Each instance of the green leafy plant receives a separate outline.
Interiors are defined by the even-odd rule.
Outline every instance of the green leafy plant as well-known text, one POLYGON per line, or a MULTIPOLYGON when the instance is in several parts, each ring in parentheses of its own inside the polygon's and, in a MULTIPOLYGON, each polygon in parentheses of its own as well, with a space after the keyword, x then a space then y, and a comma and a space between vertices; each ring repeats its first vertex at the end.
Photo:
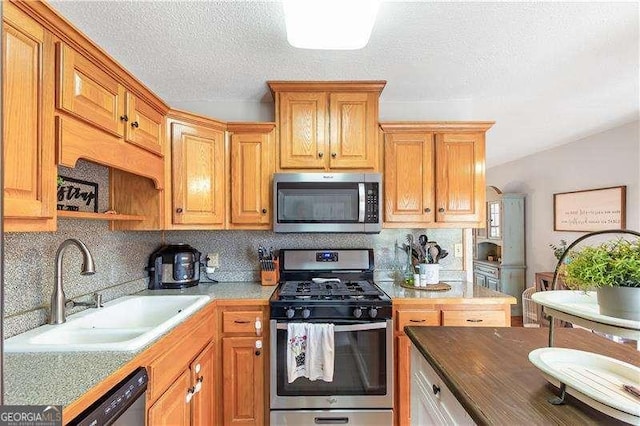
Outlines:
POLYGON ((597 246, 589 246, 576 251, 568 252, 569 263, 563 266, 563 278, 567 286, 572 289, 587 290, 599 287, 609 286, 640 287, 640 240, 633 242, 621 240, 607 242, 597 246))
POLYGON ((561 239, 559 245, 551 244, 549 244, 549 246, 553 251, 554 256, 559 260, 566 250, 567 246, 567 241, 563 239, 561 239))

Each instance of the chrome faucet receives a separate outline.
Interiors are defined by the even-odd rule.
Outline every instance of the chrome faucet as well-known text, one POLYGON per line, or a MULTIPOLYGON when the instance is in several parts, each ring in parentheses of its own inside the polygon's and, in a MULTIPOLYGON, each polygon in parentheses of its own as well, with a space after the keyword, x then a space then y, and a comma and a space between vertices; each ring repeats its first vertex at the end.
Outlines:
POLYGON ((93 275, 95 272, 95 265, 91 254, 85 244, 76 239, 67 239, 61 243, 56 253, 56 261, 55 286, 52 294, 51 303, 51 310, 49 324, 63 324, 66 320, 65 307, 66 299, 63 288, 62 277, 62 272, 63 256, 66 248, 70 245, 76 245, 81 251, 83 256, 83 260, 81 272, 82 275, 93 275))

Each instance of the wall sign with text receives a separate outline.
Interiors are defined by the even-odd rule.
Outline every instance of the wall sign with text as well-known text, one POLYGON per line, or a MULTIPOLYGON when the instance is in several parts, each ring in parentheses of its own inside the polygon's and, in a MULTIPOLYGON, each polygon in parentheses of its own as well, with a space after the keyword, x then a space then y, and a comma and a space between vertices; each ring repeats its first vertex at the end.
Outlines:
POLYGON ((88 212, 98 212, 98 183, 85 181, 60 175, 62 182, 59 183, 57 189, 57 210, 88 212))
POLYGON ((554 194, 554 231, 561 231, 587 232, 612 229, 626 229, 626 186, 611 187, 554 194))

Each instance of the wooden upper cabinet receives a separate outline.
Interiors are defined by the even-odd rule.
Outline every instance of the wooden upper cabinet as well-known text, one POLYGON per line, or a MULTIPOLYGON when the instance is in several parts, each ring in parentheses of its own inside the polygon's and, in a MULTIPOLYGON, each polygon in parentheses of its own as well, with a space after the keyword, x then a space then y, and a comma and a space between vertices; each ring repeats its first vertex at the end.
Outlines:
POLYGON ((329 169, 376 169, 378 164, 377 123, 377 117, 378 93, 329 93, 330 152, 329 169))
POLYGON ((379 124, 384 133, 385 211, 384 226, 389 227, 418 227, 428 225, 436 227, 454 227, 461 225, 484 227, 485 213, 484 205, 485 197, 485 133, 494 122, 387 122, 379 124))
POLYGON ((228 123, 228 129, 231 134, 230 195, 231 199, 230 214, 230 228, 239 225, 243 228, 268 229, 271 224, 272 211, 271 200, 271 177, 274 170, 274 156, 273 131, 276 123, 228 123))
POLYGON ((217 225, 223 229, 225 217, 225 144, 224 131, 197 125, 183 124, 173 122, 171 132, 172 168, 173 224, 190 224, 217 225))
POLYGON ((485 215, 484 207, 485 199, 485 160, 484 133, 445 133, 436 135, 436 170, 437 176, 436 195, 437 205, 436 220, 440 222, 479 222, 484 221, 485 215))
POLYGON ((435 206, 434 179, 434 137, 432 133, 390 133, 385 135, 384 150, 384 178, 385 222, 433 222, 435 206))
POLYGON ((126 96, 125 137, 126 141, 134 144, 159 155, 162 155, 162 135, 164 116, 159 112, 127 91, 126 96))
POLYGON ((125 88, 91 61, 60 41, 57 45, 58 80, 57 107, 101 129, 121 137, 123 136, 125 119, 124 114, 125 88))
POLYGON ((3 5, 2 51, 3 133, 4 212, 5 231, 55 231, 55 202, 56 176, 54 158, 53 95, 54 71, 53 67, 54 47, 52 36, 37 23, 6 1, 3 5), (21 222, 12 219, 26 219, 21 222))
POLYGON ((382 81, 342 82, 269 82, 276 104, 276 117, 279 133, 279 161, 276 167, 280 170, 361 170, 376 171, 379 164, 377 127, 379 96, 386 82, 382 81))
POLYGON ((280 112, 279 116, 280 126, 280 169, 324 169, 328 155, 325 144, 326 138, 326 120, 327 102, 326 93, 322 92, 318 93, 287 93, 280 93, 279 100, 280 112))

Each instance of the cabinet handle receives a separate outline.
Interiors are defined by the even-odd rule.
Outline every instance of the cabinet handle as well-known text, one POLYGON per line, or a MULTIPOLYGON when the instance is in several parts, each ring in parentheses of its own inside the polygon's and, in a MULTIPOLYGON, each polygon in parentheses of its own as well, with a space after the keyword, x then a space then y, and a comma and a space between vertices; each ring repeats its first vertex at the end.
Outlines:
POLYGON ((337 156, 337 155, 334 151, 332 154, 331 152, 331 157, 334 158, 338 157, 337 156))
POLYGON ((324 156, 323 152, 318 152, 318 156, 319 158, 323 158, 323 154, 324 156))
POLYGON ((234 320, 234 323, 239 324, 247 324, 251 322, 247 320, 246 320, 234 320))
POLYGON ((441 208, 438 209, 438 212, 442 213, 446 210, 445 209, 441 207, 441 208))
POLYGON ((434 385, 433 383, 432 388, 434 395, 437 395, 440 391, 440 387, 435 384, 434 385))
POLYGON ((120 116, 120 120, 126 122, 130 119, 128 117, 125 113, 125 115, 120 116))
POLYGON ((139 126, 139 123, 136 121, 135 121, 131 123, 131 127, 136 128, 140 127, 139 126))
POLYGON ((176 211, 176 213, 182 213, 183 211, 183 209, 181 208, 177 208, 176 211))
POLYGON ((426 213, 430 213, 431 211, 431 209, 429 208, 425 208, 424 211, 426 213))
POLYGON ((481 319, 468 319, 465 321, 473 323, 479 323, 484 321, 481 319))
POLYGON ((426 321, 425 319, 418 320, 414 319, 410 319, 409 321, 415 323, 422 323, 426 321))
POLYGON ((263 214, 266 214, 268 210, 265 208, 263 208, 262 211, 263 214))
POLYGON ((186 395, 185 400, 186 403, 189 404, 193 397, 195 392, 195 388, 194 387, 190 387, 192 388, 189 388, 186 395))

